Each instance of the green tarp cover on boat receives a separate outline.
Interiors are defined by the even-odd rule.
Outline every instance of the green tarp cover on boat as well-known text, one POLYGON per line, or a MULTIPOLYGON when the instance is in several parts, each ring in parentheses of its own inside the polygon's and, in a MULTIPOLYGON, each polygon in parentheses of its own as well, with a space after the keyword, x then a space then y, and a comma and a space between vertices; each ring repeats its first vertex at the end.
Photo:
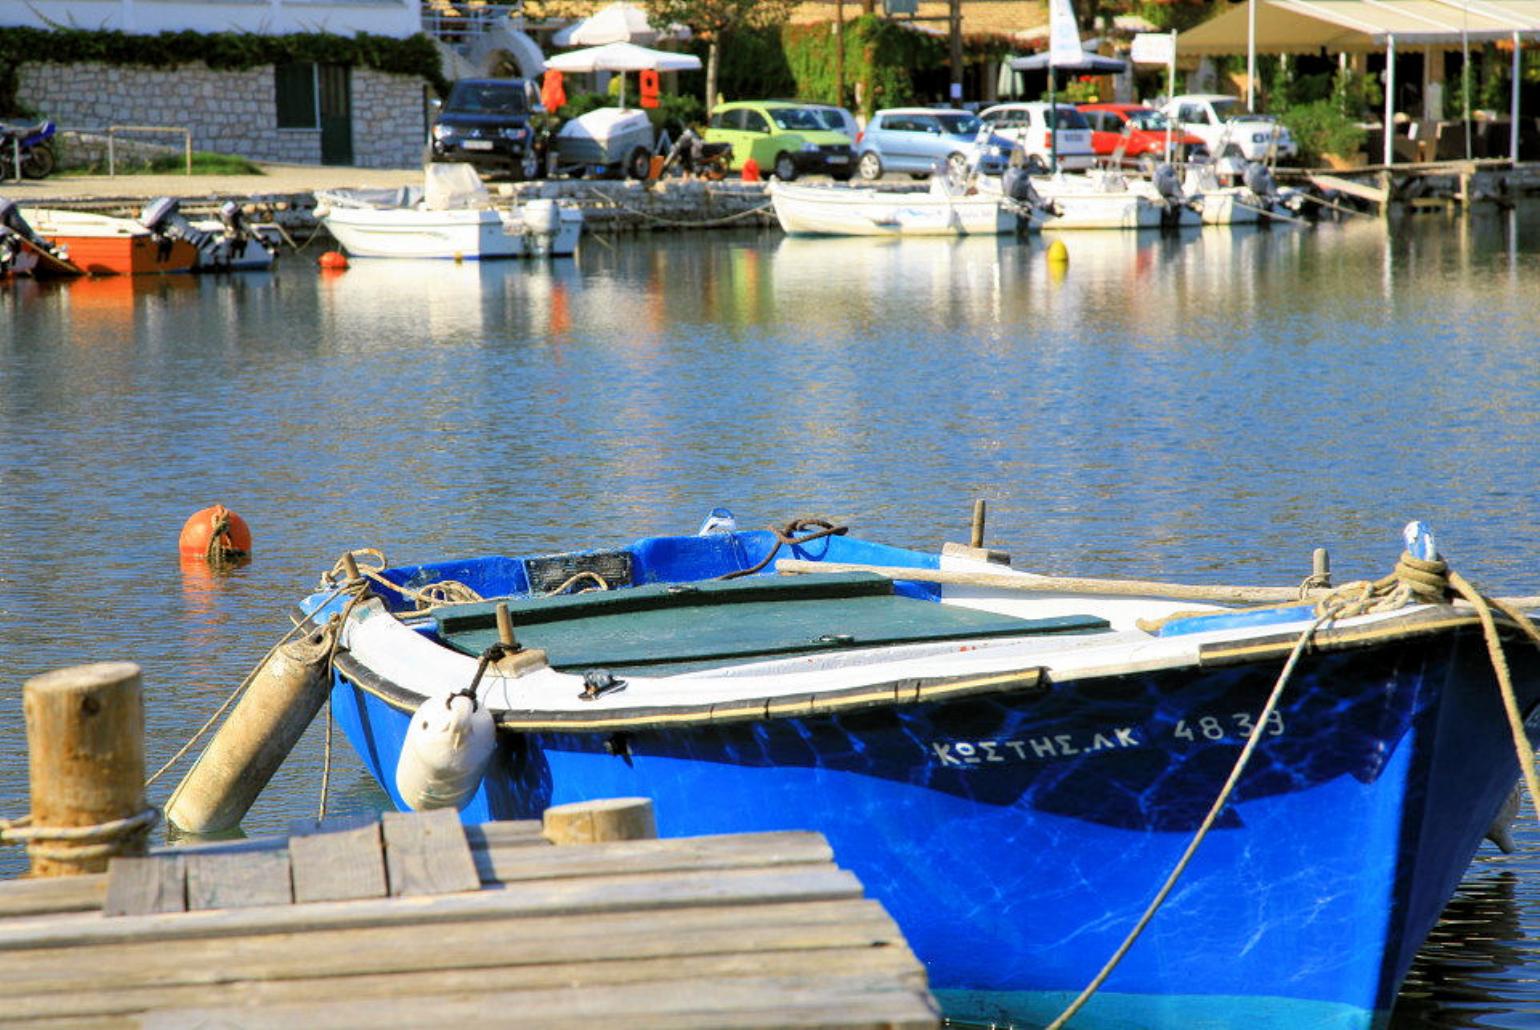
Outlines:
MULTIPOLYGON (((604 592, 506 600, 519 645, 544 649, 553 668, 576 670, 598 668, 660 675, 802 653, 945 640, 1105 630, 1110 624, 1093 616, 1024 619, 895 595, 891 580, 873 574, 856 572, 650 585, 604 592)), ((494 601, 445 607, 435 617, 440 638, 450 647, 477 656, 497 641, 494 601)))

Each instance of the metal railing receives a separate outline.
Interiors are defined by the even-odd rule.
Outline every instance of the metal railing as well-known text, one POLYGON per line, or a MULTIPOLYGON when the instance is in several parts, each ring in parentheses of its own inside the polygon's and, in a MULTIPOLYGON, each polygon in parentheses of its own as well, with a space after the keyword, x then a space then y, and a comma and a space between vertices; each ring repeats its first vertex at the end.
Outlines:
POLYGON ((467 49, 495 26, 508 24, 512 19, 514 28, 523 28, 523 3, 487 3, 483 0, 424 0, 421 5, 421 16, 423 31, 457 49, 467 49))
POLYGON ((175 126, 112 125, 106 128, 108 176, 115 177, 115 136, 120 133, 134 133, 181 134, 183 138, 185 162, 185 174, 192 176, 192 131, 187 127, 175 126))

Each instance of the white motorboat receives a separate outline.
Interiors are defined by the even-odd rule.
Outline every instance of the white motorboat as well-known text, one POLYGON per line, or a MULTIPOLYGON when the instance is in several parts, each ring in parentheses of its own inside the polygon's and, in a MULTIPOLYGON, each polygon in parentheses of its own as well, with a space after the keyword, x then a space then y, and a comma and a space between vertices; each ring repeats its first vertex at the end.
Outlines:
POLYGON ((407 187, 394 190, 318 190, 316 213, 347 253, 356 257, 412 258, 447 258, 459 260, 482 260, 500 258, 569 256, 575 252, 582 226, 582 211, 545 198, 525 201, 510 208, 496 207, 472 166, 461 164, 430 164, 425 170, 425 188, 407 187))
MULTIPOLYGON (((1070 175, 1062 173, 1034 180, 1035 188, 1048 208, 1043 221, 1043 229, 1159 229, 1167 215, 1168 203, 1153 189, 1134 185, 1117 172, 1101 172, 1085 175, 1070 175)), ((1182 209, 1175 216, 1179 218, 1190 217, 1193 225, 1198 225, 1196 213, 1182 209)))
POLYGON ((878 236, 931 236, 996 235, 1016 231, 1018 218, 1014 209, 1003 203, 999 191, 964 192, 937 176, 928 192, 899 192, 844 185, 794 185, 775 181, 769 191, 777 218, 784 231, 793 235, 878 236))

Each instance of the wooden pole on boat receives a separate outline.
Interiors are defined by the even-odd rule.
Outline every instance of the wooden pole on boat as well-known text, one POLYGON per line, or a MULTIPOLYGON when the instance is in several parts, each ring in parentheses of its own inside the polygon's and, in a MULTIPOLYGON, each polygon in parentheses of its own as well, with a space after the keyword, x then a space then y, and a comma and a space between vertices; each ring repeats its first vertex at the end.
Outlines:
POLYGON ((1307 600, 1328 591, 1322 590, 1307 591, 1303 600, 1297 587, 1282 588, 1192 585, 1147 581, 1054 577, 1023 573, 958 571, 787 559, 775 562, 778 573, 793 574, 824 572, 870 572, 893 579, 1026 592, 1152 597, 1187 600, 1270 603, 1307 600))
POLYGON ((652 801, 644 797, 626 797, 565 804, 547 808, 542 817, 542 835, 555 844, 581 844, 621 840, 654 839, 658 836, 652 801))
POLYGON ((131 662, 109 662, 56 670, 24 682, 23 705, 29 754, 32 841, 28 844, 32 876, 47 877, 104 872, 113 854, 145 854, 148 823, 112 838, 96 836, 83 840, 43 836, 50 829, 65 831, 131 819, 145 813, 144 719, 140 668, 131 662))
POLYGON ((507 604, 503 602, 498 602, 495 607, 496 626, 500 643, 509 648, 517 648, 517 643, 513 629, 510 610, 507 604))
POLYGON ((1326 548, 1316 548, 1312 554, 1312 571, 1311 582, 1322 587, 1330 587, 1330 561, 1329 554, 1326 548))
POLYGON ((983 498, 975 499, 973 510, 970 542, 970 546, 974 548, 983 548, 983 544, 986 514, 986 502, 983 498))

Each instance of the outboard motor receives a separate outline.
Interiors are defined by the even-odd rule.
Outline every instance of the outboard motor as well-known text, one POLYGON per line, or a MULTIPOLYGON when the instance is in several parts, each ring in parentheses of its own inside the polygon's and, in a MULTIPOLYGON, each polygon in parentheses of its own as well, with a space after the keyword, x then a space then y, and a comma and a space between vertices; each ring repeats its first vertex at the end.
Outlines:
POLYGON ((64 261, 68 260, 68 250, 39 235, 22 216, 18 205, 7 197, 0 197, 0 228, 5 232, 0 237, 0 245, 4 251, 0 256, 0 269, 10 269, 20 245, 11 238, 18 237, 64 261))
POLYGON ((1247 165, 1243 173, 1243 183, 1263 204, 1269 204, 1277 200, 1277 187, 1270 171, 1264 164, 1253 162, 1247 165))
POLYGON ((1194 203, 1184 193, 1178 172, 1171 163, 1162 162, 1156 168, 1152 176, 1152 183, 1160 196, 1163 207, 1161 219, 1163 228, 1176 228, 1180 223, 1180 212, 1185 208, 1195 208, 1194 203))
POLYGON ((147 204, 139 216, 138 222, 151 232, 155 239, 163 261, 169 257, 173 241, 180 239, 192 244, 202 255, 211 234, 194 228, 180 212, 179 201, 170 197, 160 197, 147 204))

